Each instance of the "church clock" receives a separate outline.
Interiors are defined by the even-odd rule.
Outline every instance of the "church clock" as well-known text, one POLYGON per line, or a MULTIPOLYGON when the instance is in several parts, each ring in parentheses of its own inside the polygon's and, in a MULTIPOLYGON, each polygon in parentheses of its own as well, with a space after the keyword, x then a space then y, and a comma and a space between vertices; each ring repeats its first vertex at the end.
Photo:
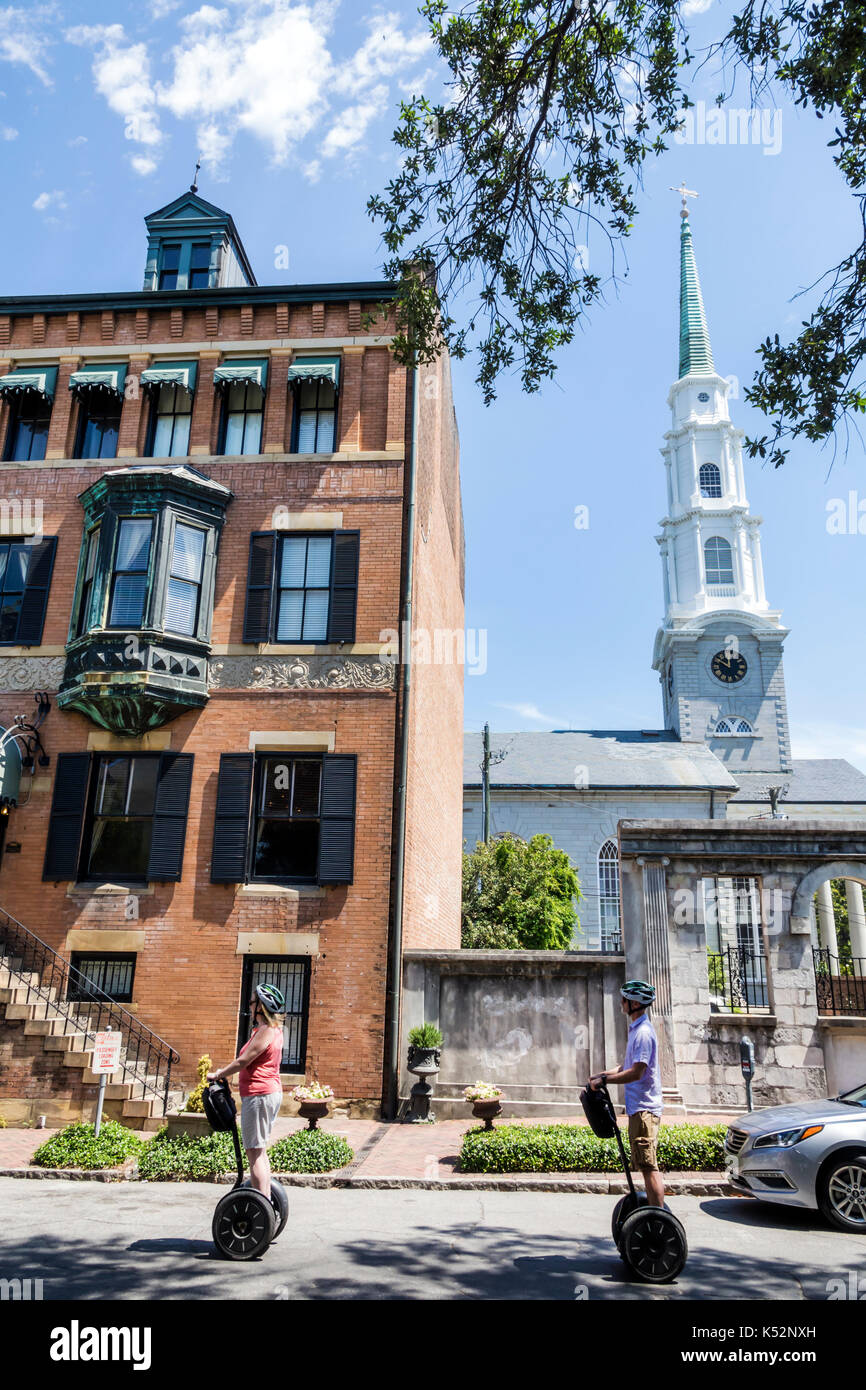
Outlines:
POLYGON ((747 662, 741 654, 729 655, 723 650, 714 655, 711 661, 711 672, 720 681, 724 683, 735 683, 741 681, 747 673, 747 662))

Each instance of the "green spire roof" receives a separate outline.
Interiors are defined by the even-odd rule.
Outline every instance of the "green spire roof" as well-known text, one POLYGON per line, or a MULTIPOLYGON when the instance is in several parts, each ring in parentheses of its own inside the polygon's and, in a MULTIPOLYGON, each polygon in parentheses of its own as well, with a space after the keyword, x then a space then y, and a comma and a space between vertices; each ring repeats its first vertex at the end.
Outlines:
POLYGON ((684 212, 682 216, 681 245, 680 325, 679 378, 692 373, 714 374, 715 370, 697 268, 695 260, 688 215, 684 212))

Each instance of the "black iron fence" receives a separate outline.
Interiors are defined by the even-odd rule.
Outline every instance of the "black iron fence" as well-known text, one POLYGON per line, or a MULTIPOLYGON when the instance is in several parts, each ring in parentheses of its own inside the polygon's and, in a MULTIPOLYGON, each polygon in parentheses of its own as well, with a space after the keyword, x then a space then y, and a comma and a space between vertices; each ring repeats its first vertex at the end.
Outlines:
POLYGON ((813 958, 815 971, 818 1012, 822 1015, 866 1016, 866 958, 851 958, 843 960, 830 952, 829 948, 813 948, 813 958))
POLYGON ((54 1036, 84 1033, 91 1042, 96 1033, 110 1029, 121 1034, 122 1039, 119 1066, 124 1081, 132 1086, 132 1098, 146 1099, 151 1095, 161 1102, 163 1115, 167 1109, 172 1066, 181 1060, 178 1053, 96 985, 94 981, 33 934, 28 928, 0 908, 0 956, 8 957, 8 966, 14 973, 25 977, 15 987, 26 991, 21 1003, 46 1005, 46 1016, 56 1020, 54 1036))
POLYGON ((729 946, 716 953, 708 953, 708 974, 711 1008, 712 1012, 745 1013, 769 1013, 769 995, 766 957, 763 952, 740 946, 729 946))

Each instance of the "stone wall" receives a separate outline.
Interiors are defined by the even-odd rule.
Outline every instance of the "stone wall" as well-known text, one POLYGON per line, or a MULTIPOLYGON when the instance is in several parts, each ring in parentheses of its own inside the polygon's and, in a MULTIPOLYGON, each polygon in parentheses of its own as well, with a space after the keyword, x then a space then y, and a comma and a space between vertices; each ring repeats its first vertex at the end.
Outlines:
POLYGON ((585 952, 469 951, 432 952, 412 949, 404 957, 403 1064, 401 1095, 407 1096, 415 1079, 405 1068, 405 1049, 409 1028, 424 1021, 437 1024, 444 1035, 434 1108, 438 1114, 465 1115, 468 1111, 461 1089, 479 1079, 494 1082, 505 1089, 504 1115, 561 1115, 564 1121, 579 1111, 579 1093, 590 1072, 612 1067, 623 1058, 626 1028, 619 1006, 619 991, 624 978, 622 958, 585 952))
POLYGON ((829 871, 840 861, 866 868, 866 833, 861 822, 642 822, 619 825, 626 974, 648 979, 670 996, 670 1016, 665 1021, 671 1046, 663 1053, 663 1083, 669 1092, 678 1092, 688 1109, 730 1108, 744 1104, 745 1091, 738 1044, 747 1034, 755 1045, 754 1105, 775 1105, 833 1094, 866 1078, 866 1019, 819 1018, 809 919, 791 912, 806 876, 829 871), (707 937, 700 883, 703 876, 756 878, 761 909, 761 939, 766 960, 768 995, 764 1010, 721 1012, 710 996, 707 962, 707 937), (667 915, 667 962, 661 962, 648 941, 650 906, 647 884, 650 873, 663 874, 667 915))

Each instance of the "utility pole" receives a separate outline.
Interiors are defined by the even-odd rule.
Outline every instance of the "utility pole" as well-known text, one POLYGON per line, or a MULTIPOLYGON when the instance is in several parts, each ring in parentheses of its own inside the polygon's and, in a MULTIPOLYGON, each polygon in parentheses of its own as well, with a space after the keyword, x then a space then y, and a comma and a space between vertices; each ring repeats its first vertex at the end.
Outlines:
POLYGON ((490 820, 490 747, 489 724, 485 723, 483 730, 482 790, 482 836, 485 844, 489 842, 490 820))

